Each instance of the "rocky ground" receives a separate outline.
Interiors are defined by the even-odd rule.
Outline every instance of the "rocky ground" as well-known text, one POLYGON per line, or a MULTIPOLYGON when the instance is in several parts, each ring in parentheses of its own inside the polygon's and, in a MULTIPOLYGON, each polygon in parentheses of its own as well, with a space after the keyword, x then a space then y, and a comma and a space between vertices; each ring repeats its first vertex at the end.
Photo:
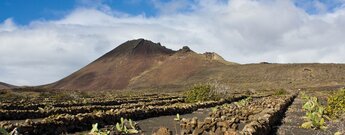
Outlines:
MULTIPOLYGON (((1 99, 0 105, 0 127, 10 131, 14 129, 20 133, 25 134, 88 134, 92 128, 92 124, 98 123, 99 129, 110 131, 114 134, 121 134, 116 130, 115 125, 120 122, 120 118, 131 119, 137 123, 136 125, 141 134, 154 134, 158 135, 183 134, 220 134, 231 135, 244 134, 248 135, 253 134, 302 135, 313 134, 328 135, 332 135, 336 132, 345 133, 345 122, 340 119, 337 121, 326 121, 328 128, 324 131, 320 130, 304 129, 299 126, 304 122, 303 117, 305 113, 302 109, 303 101, 297 93, 287 93, 276 94, 268 93, 259 93, 248 96, 239 95, 227 100, 196 102, 198 103, 186 103, 182 95, 151 95, 112 97, 99 98, 101 97, 78 98, 71 100, 64 100, 50 99, 43 102, 38 102, 42 98, 22 100, 10 99, 11 100, 1 99), (180 120, 176 121, 176 114, 180 114, 180 120)), ((324 104, 327 93, 322 92, 309 92, 308 94, 314 93, 315 96, 319 96, 324 104)))

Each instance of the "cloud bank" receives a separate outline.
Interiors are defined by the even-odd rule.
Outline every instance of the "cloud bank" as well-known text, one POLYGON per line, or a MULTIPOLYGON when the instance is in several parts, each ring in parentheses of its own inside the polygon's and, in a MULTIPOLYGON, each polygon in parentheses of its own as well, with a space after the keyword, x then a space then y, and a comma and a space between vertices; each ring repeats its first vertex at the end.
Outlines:
POLYGON ((145 14, 135 16, 122 13, 101 4, 96 7, 81 7, 77 8, 59 20, 43 21, 33 21, 27 26, 16 25, 10 18, 0 23, 0 81, 20 85, 39 85, 54 82, 66 76, 84 66, 115 47, 125 41, 138 38, 144 38, 161 43, 169 48, 178 49, 186 45, 198 52, 212 51, 218 53, 227 60, 242 63, 255 63, 263 61, 282 63, 309 63, 314 62, 337 63, 344 63, 345 41, 345 6, 340 6, 329 12, 325 12, 325 7, 317 3, 320 10, 318 14, 310 14, 295 5, 293 1, 269 0, 246 0, 212 1, 197 1, 191 5, 182 2, 172 3, 173 7, 167 8, 168 4, 155 3, 157 9, 161 10, 161 14, 154 17, 146 17, 145 14), (173 12, 180 9, 188 7, 189 12, 173 12))

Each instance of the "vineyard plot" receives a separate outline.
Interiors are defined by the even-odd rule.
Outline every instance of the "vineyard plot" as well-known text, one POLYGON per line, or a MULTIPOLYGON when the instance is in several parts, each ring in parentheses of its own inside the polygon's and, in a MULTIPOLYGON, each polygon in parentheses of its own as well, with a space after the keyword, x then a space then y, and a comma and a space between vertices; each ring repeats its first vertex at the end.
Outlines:
MULTIPOLYGON (((102 108, 84 112, 80 112, 80 109, 91 107, 89 108, 96 107, 88 105, 84 106, 73 106, 65 109, 70 110, 67 114, 66 112, 53 114, 49 116, 37 121, 33 121, 29 119, 22 121, 19 123, 15 123, 7 121, 1 121, 0 126, 6 130, 10 131, 16 128, 17 131, 24 134, 50 134, 73 133, 73 132, 89 130, 92 124, 97 123, 101 126, 100 127, 107 125, 113 125, 120 121, 120 118, 130 118, 134 120, 138 120, 166 115, 170 115, 183 114, 190 113, 199 109, 200 108, 207 108, 231 102, 235 100, 241 99, 244 97, 240 96, 228 100, 212 101, 208 101, 196 103, 184 103, 182 99, 175 97, 157 98, 153 98, 142 99, 148 102, 141 102, 121 104, 120 107, 114 108, 108 108, 111 107, 117 107, 115 106, 96 106, 102 108)), ((23 118, 26 118, 24 114, 28 112, 33 113, 27 110, 16 110, 8 109, 1 112, 10 118, 15 116, 19 112, 23 114, 23 118)), ((54 112, 44 107, 45 111, 38 112, 33 112, 38 114, 42 112, 54 112)), ((38 117, 44 117, 43 115, 38 117)))
POLYGON ((303 100, 300 95, 299 95, 288 109, 283 120, 282 119, 282 124, 277 127, 274 127, 278 130, 273 134, 282 135, 307 135, 311 134, 320 135, 334 135, 335 133, 345 129, 345 122, 343 121, 338 121, 338 122, 330 120, 331 121, 326 121, 327 129, 325 130, 318 129, 318 130, 309 129, 305 129, 300 126, 304 123, 304 117, 306 116, 306 112, 302 109, 303 104, 303 100))
POLYGON ((273 126, 280 120, 280 116, 284 113, 285 109, 292 103, 296 95, 296 94, 286 96, 271 96, 253 100, 249 98, 240 101, 235 103, 221 106, 213 109, 212 113, 207 117, 203 120, 197 120, 196 118, 190 119, 181 119, 181 134, 245 134, 269 134, 271 131, 273 126))

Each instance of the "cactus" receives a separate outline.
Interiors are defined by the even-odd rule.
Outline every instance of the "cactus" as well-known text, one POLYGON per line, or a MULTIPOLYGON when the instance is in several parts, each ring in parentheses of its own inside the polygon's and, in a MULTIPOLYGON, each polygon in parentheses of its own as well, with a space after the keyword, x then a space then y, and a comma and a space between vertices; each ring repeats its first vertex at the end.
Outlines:
POLYGON ((304 105, 302 107, 306 112, 306 116, 304 116, 304 118, 306 121, 300 126, 303 128, 309 129, 312 128, 316 129, 320 129, 324 130, 327 129, 325 122, 325 119, 328 119, 329 121, 329 117, 325 115, 325 110, 323 106, 318 102, 318 98, 316 97, 309 97, 304 94, 302 94, 302 96, 305 101, 304 105))
POLYGON ((128 119, 121 118, 120 121, 122 123, 116 123, 116 128, 118 132, 128 134, 136 134, 140 132, 135 128, 135 126, 134 122, 130 119, 126 120, 128 119), (131 128, 127 128, 125 122, 128 122, 130 127, 131 128))
POLYGON ((135 125, 134 127, 133 122, 130 118, 129 120, 129 123, 132 129, 135 129, 135 125))
POLYGON ((96 124, 92 124, 92 128, 89 134, 94 135, 109 135, 110 133, 110 131, 100 131, 98 128, 98 123, 94 123, 96 124))
POLYGON ((179 114, 176 114, 176 118, 173 119, 176 121, 180 121, 181 119, 179 114))
POLYGON ((92 128, 90 132, 90 133, 94 133, 99 131, 98 128, 98 123, 94 124, 92 124, 92 128))
POLYGON ((122 132, 122 128, 119 123, 116 123, 116 127, 117 131, 122 132))

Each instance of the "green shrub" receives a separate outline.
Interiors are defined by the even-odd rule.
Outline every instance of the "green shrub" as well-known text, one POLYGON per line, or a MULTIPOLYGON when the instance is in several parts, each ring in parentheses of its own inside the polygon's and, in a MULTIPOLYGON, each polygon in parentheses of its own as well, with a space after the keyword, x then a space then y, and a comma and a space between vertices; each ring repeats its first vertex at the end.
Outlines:
POLYGON ((195 85, 188 90, 185 95, 186 95, 186 102, 194 102, 203 101, 216 100, 217 98, 214 90, 212 86, 208 84, 197 84, 199 85, 195 85))
POLYGON ((8 91, 6 90, 0 90, 0 95, 3 95, 8 93, 8 91))
POLYGON ((73 99, 73 94, 71 93, 65 93, 62 92, 58 93, 54 93, 49 96, 53 96, 51 97, 57 100, 73 100, 74 98, 73 99))
POLYGON ((10 135, 4 128, 0 128, 0 134, 3 135, 10 135))
POLYGON ((324 130, 327 128, 325 123, 325 119, 329 119, 327 115, 325 115, 325 111, 324 107, 320 104, 317 97, 312 97, 306 96, 303 92, 302 97, 304 100, 304 104, 302 108, 306 111, 306 116, 304 116, 305 121, 301 126, 302 128, 311 129, 320 129, 324 130))
POLYGON ((4 99, 9 100, 19 100, 26 99, 27 97, 27 96, 16 92, 10 91, 6 91, 8 92, 5 92, 1 94, 0 95, 0 101, 4 99))
POLYGON ((281 90, 277 90, 274 95, 281 96, 282 95, 286 95, 287 93, 287 91, 283 89, 279 89, 281 90))
POLYGON ((328 96, 327 102, 326 111, 328 115, 334 118, 338 118, 345 113, 345 89, 340 89, 340 90, 333 94, 329 97, 328 96))
POLYGON ((80 97, 83 98, 92 98, 91 94, 93 93, 84 92, 86 91, 81 91, 79 94, 80 97))

